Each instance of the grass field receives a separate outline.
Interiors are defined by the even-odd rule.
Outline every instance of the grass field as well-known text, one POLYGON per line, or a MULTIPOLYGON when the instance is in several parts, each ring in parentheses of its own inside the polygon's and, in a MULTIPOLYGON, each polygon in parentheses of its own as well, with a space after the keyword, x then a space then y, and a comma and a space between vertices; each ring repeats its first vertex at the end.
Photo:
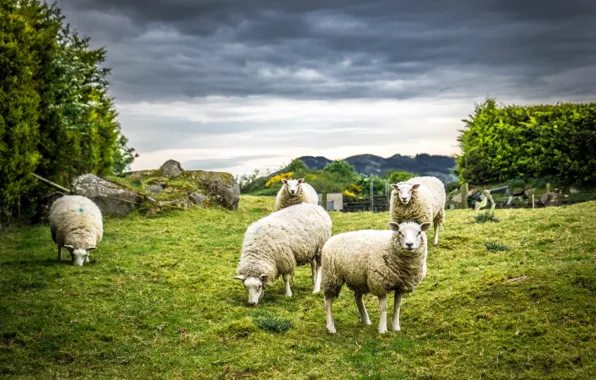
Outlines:
MULTIPOLYGON (((448 211, 439 246, 429 248, 428 275, 416 292, 403 298, 400 333, 377 334, 378 302, 370 295, 364 297, 373 325, 361 327, 352 293, 345 288, 333 307, 338 335, 331 336, 326 333, 322 294, 311 294, 310 267, 300 267, 293 281, 293 298, 284 297, 280 278, 256 308, 246 307, 246 292, 234 277, 244 231, 249 223, 273 210, 273 198, 242 197, 238 212, 197 209, 149 219, 138 216, 106 220, 104 239, 83 268, 55 262, 56 251, 47 226, 24 227, 0 232, 0 378, 223 378, 389 378, 466 379, 470 378, 577 379, 596 378, 596 201, 560 208, 497 210, 498 222, 475 223, 473 210, 448 211)), ((387 229, 388 213, 332 214, 334 233, 367 228, 387 229)))

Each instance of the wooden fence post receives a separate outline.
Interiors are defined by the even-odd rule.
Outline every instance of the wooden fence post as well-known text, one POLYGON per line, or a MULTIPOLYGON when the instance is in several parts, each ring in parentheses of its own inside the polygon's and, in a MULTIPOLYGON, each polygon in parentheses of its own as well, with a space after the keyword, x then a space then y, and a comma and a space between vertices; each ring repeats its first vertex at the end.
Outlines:
POLYGON ((324 209, 324 210, 328 211, 327 208, 327 191, 322 191, 321 196, 321 205, 324 209))
POLYGON ((534 210, 535 206, 535 196, 536 195, 532 194, 532 207, 534 210))
POLYGON ((550 192, 550 183, 547 183, 546 186, 546 193, 549 194, 550 192))
POLYGON ((468 183, 464 183, 461 187, 461 193, 462 205, 462 209, 467 209, 468 207, 468 183))
POLYGON ((370 211, 373 212, 374 210, 374 193, 373 195, 374 189, 374 181, 372 177, 370 179, 370 211))

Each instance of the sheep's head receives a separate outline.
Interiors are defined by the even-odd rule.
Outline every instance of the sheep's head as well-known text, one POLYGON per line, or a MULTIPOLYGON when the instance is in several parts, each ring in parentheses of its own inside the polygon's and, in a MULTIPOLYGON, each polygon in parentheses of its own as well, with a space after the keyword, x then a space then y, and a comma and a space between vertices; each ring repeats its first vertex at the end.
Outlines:
POLYGON ((423 242, 423 238, 422 234, 429 230, 431 223, 427 222, 420 224, 413 222, 407 222, 399 224, 390 221, 389 226, 391 230, 398 233, 400 243, 403 249, 407 251, 415 251, 421 246, 423 242))
POLYGON ((283 179, 285 180, 282 180, 283 185, 286 187, 286 191, 291 195, 298 195, 301 193, 302 189, 301 183, 302 184, 304 180, 305 179, 289 180, 283 179))
POLYGON ((83 266, 85 262, 89 262, 89 252, 97 248, 95 246, 91 246, 84 249, 80 248, 76 248, 71 245, 65 245, 64 247, 68 250, 71 255, 72 259, 72 264, 76 266, 83 266))
POLYGON ((397 195, 402 204, 407 204, 411 201, 413 192, 419 188, 420 184, 416 183, 415 184, 407 183, 400 183, 396 184, 391 185, 397 193, 397 195))
POLYGON ((244 287, 248 293, 248 305, 253 306, 257 305, 259 301, 263 298, 264 294, 264 290, 267 285, 268 275, 263 274, 258 277, 241 275, 238 275, 232 278, 234 279, 242 281, 244 287))

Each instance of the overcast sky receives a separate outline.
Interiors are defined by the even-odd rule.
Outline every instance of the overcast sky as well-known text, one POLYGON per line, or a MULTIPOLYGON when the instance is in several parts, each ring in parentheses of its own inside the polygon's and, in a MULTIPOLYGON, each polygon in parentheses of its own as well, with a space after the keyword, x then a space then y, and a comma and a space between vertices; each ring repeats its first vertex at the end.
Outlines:
POLYGON ((333 159, 367 153, 388 157, 394 154, 452 154, 458 152, 456 138, 463 119, 472 111, 475 103, 490 95, 505 103, 586 102, 596 99, 596 3, 592 0, 509 0, 376 0, 57 0, 69 22, 82 34, 90 36, 94 45, 108 48, 108 66, 112 68, 112 89, 124 133, 140 154, 132 169, 156 168, 169 158, 179 160, 186 169, 224 170, 237 174, 257 169, 275 168, 300 155, 321 155, 333 159))

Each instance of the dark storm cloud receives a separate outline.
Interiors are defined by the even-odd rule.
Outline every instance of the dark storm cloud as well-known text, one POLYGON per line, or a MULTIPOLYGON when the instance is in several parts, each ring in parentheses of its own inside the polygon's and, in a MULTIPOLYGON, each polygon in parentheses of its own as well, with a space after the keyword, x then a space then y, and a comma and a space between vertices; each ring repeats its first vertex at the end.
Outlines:
POLYGON ((108 47, 109 64, 113 67, 113 89, 117 99, 132 102, 141 100, 158 101, 215 95, 228 96, 260 95, 305 99, 385 98, 402 99, 424 96, 466 97, 489 94, 497 96, 510 94, 531 97, 583 97, 594 95, 596 58, 596 8, 592 0, 554 1, 402 1, 262 0, 258 1, 128 0, 58 0, 68 20, 83 33, 91 36, 94 43, 108 47))

